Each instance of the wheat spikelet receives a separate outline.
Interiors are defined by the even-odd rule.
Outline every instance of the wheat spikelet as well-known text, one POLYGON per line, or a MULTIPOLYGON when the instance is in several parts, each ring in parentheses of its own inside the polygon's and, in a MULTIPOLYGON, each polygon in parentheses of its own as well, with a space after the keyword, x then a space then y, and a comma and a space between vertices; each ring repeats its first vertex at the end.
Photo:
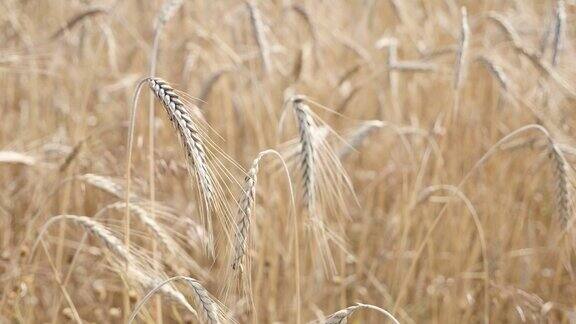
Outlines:
POLYGON ((215 185, 207 161, 207 156, 196 125, 191 116, 175 91, 168 83, 161 79, 152 77, 149 81, 149 86, 161 102, 174 126, 177 130, 182 142, 186 149, 186 154, 191 167, 195 172, 200 184, 201 194, 208 209, 212 208, 214 204, 215 194, 215 185))
POLYGON ((555 20, 554 33, 554 43, 552 55, 552 65, 554 66, 558 64, 560 53, 564 45, 565 34, 566 24, 566 16, 564 0, 558 0, 557 3, 555 20))
MULTIPOLYGON (((300 140, 298 138, 296 141, 292 140, 287 143, 289 146, 287 150, 283 154, 283 158, 288 162, 292 162, 300 156, 301 150, 300 140), (295 143, 299 144, 296 146, 293 144, 295 143)), ((326 140, 330 132, 329 128, 324 126, 320 126, 312 129, 313 135, 312 134, 313 142, 313 146, 319 146, 322 142, 326 140)))
POLYGON ((186 278, 186 281, 195 293, 194 296, 196 300, 197 304, 202 305, 202 313, 206 319, 208 323, 212 324, 216 324, 220 323, 218 311, 218 307, 207 291, 198 280, 191 278, 186 278))

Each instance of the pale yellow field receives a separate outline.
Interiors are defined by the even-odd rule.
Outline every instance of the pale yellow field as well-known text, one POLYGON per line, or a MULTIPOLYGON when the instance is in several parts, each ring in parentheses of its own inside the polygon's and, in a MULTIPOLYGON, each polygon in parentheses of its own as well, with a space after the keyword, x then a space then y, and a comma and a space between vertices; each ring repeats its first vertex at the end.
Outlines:
POLYGON ((575 45, 576 2, 572 0, 400 0, 302 1, 118 0, 2 0, 0 10, 0 323, 126 323, 133 314, 137 323, 321 323, 336 311, 362 303, 337 314, 326 323, 365 323, 393 323, 384 310, 401 323, 573 323, 576 319, 574 192, 576 80, 575 45), (144 296, 168 278, 175 278, 145 302, 144 296), (263 151, 257 169, 250 166, 263 151))

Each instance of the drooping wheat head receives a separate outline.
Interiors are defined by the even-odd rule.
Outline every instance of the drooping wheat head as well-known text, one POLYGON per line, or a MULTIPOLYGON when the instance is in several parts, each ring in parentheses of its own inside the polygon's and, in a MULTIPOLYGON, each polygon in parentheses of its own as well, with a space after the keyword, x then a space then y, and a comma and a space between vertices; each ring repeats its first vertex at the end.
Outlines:
POLYGON ((207 155, 197 126, 193 118, 182 102, 174 89, 164 80, 157 78, 151 78, 149 81, 149 86, 159 100, 160 100, 177 132, 185 148, 187 158, 190 170, 193 170, 200 187, 200 194, 202 198, 204 210, 207 215, 202 215, 210 233, 212 228, 211 219, 209 215, 216 203, 216 194, 215 182, 207 160, 207 155))

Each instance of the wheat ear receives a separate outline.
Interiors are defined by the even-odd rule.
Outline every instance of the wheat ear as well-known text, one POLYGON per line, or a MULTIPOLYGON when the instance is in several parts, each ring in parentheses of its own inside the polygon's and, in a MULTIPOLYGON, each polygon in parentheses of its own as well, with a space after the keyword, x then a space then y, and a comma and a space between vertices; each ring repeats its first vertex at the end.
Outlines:
POLYGON ((166 24, 176 13, 181 6, 184 0, 166 0, 163 4, 158 13, 155 23, 156 24, 155 28, 157 29, 161 28, 166 25, 166 24))
POLYGON ((569 175, 569 165, 559 147, 550 139, 549 145, 550 155, 554 163, 554 168, 556 180, 556 188, 557 208, 561 223, 565 228, 568 226, 569 222, 572 217, 571 198, 569 175))
POLYGON ((193 290, 196 303, 202 308, 202 314, 206 322, 210 324, 220 324, 220 313, 221 313, 217 304, 211 297, 208 292, 198 280, 184 276, 176 276, 165 280, 163 282, 159 283, 146 294, 139 302, 134 309, 127 323, 129 324, 133 322, 139 311, 142 307, 154 294, 165 286, 173 281, 180 280, 184 280, 190 287, 193 290))
POLYGON ((262 62, 263 69, 267 74, 271 72, 271 68, 270 47, 267 39, 265 33, 265 26, 262 19, 261 13, 255 3, 251 0, 246 2, 250 15, 250 17, 255 37, 258 46, 260 50, 260 54, 262 62))
MULTIPOLYGON (((124 198, 125 192, 124 187, 117 183, 108 177, 95 174, 88 173, 78 177, 79 180, 83 181, 88 184, 99 189, 116 197, 120 199, 124 198)), ((131 194, 130 200, 137 200, 137 197, 135 195, 131 194)))
POLYGON ((212 207, 214 203, 215 189, 214 183, 207 160, 206 152, 197 127, 191 115, 185 107, 174 89, 165 81, 159 78, 149 78, 149 84, 150 88, 161 102, 174 126, 177 130, 182 142, 185 147, 188 160, 196 174, 201 188, 201 193, 208 208, 212 207))
POLYGON ((304 97, 294 97, 292 101, 298 123, 300 144, 301 146, 300 157, 301 161, 300 162, 302 170, 302 178, 304 186, 304 196, 306 206, 311 213, 315 207, 315 173, 314 169, 315 157, 315 151, 313 143, 313 133, 314 122, 311 115, 309 106, 304 103, 304 97))
MULTIPOLYGON (((101 241, 109 251, 125 265, 124 269, 128 278, 133 278, 143 286, 148 288, 153 287, 158 280, 144 273, 140 268, 136 266, 136 261, 123 242, 119 238, 114 235, 100 223, 86 216, 66 215, 59 215, 52 218, 46 222, 40 231, 37 239, 32 249, 33 253, 37 245, 41 240, 43 235, 47 230, 50 225, 59 220, 67 220, 76 223, 101 241)), ((180 303, 192 313, 196 313, 180 292, 169 286, 166 286, 161 289, 162 294, 171 299, 180 303)))
POLYGON ((238 214, 239 219, 237 225, 234 247, 234 256, 232 262, 232 268, 235 270, 239 269, 242 270, 242 260, 246 253, 246 247, 249 234, 249 229, 252 216, 252 211, 254 207, 257 180, 257 176, 261 159, 267 155, 274 154, 278 156, 283 164, 285 164, 280 154, 273 150, 266 150, 259 153, 257 157, 253 161, 250 168, 245 176, 242 195, 240 199, 238 214))
MULTIPOLYGON (((156 76, 156 70, 159 53, 161 35, 164 27, 168 22, 176 13, 182 4, 183 0, 166 0, 163 4, 156 18, 154 29, 154 34, 152 50, 150 58, 150 77, 156 76)), ((154 99, 151 95, 149 99, 148 126, 148 139, 149 143, 148 150, 148 167, 150 208, 151 220, 155 217, 156 188, 155 183, 155 157, 154 153, 155 147, 155 120, 154 99)), ((160 324, 162 324, 162 309, 159 297, 156 302, 156 318, 160 324)), ((152 246, 154 260, 158 258, 156 241, 152 241, 152 246)), ((166 241, 161 238, 161 241, 166 241)))
POLYGON ((511 42, 516 52, 520 55, 526 58, 542 73, 549 77, 568 95, 572 98, 576 98, 576 91, 569 82, 568 82, 554 70, 553 66, 544 61, 541 60, 537 52, 524 46, 518 34, 510 22, 503 16, 497 13, 491 12, 486 17, 496 23, 498 27, 502 30, 511 42))
POLYGON ((467 15, 467 11, 465 7, 461 7, 461 29, 460 33, 459 46, 457 51, 457 55, 455 75, 454 88, 456 89, 460 89, 464 80, 466 71, 466 62, 468 47, 469 42, 470 32, 467 15))
POLYGON ((253 161, 244 180, 243 190, 239 205, 239 219, 237 226, 234 248, 234 254, 232 265, 233 270, 240 269, 242 260, 246 252, 246 246, 250 224, 252 212, 254 206, 257 180, 257 175, 259 167, 259 163, 264 154, 260 153, 253 161))
POLYGON ((337 155, 340 160, 345 159, 352 151, 360 146, 365 138, 370 135, 374 131, 383 127, 384 123, 379 120, 371 120, 363 123, 355 130, 352 133, 347 139, 346 137, 346 143, 338 150, 337 155))
POLYGON ((21 164, 30 166, 35 164, 37 160, 33 157, 19 152, 11 151, 0 151, 0 163, 4 163, 21 164))
POLYGON ((352 314, 358 310, 363 309, 371 309, 379 312, 387 316, 390 320, 396 324, 399 324, 399 322, 392 314, 385 310, 379 307, 373 305, 365 304, 358 303, 358 304, 350 306, 335 313, 326 318, 323 322, 325 324, 346 324, 348 319, 352 314))
POLYGON ((503 90, 507 91, 509 88, 509 80, 502 67, 498 65, 488 58, 484 56, 479 56, 475 59, 479 62, 483 64, 496 79, 500 85, 503 90))
MULTIPOLYGON (((165 250, 169 252, 172 257, 176 258, 176 261, 187 266, 196 271, 203 277, 206 273, 201 266, 197 264, 195 260, 193 260, 157 221, 153 215, 143 208, 135 204, 131 203, 129 207, 134 214, 157 239, 165 249, 165 250)), ((118 209, 126 208, 126 204, 123 202, 119 202, 109 206, 109 208, 118 209)))
POLYGON ((552 56, 552 65, 555 66, 558 64, 560 53, 564 45, 565 34, 566 24, 566 18, 565 5, 564 0, 557 0, 556 13, 554 31, 554 44, 552 56))

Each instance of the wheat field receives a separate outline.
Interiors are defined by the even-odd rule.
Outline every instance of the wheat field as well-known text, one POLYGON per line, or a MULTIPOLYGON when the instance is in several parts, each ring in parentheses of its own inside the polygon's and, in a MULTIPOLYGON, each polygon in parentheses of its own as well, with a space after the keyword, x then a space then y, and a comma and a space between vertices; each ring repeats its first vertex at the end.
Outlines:
POLYGON ((572 0, 273 0, 199 0, 2 0, 0 8, 0 323, 576 323, 576 229, 574 225, 574 166, 576 162, 576 43, 576 2, 572 0))

